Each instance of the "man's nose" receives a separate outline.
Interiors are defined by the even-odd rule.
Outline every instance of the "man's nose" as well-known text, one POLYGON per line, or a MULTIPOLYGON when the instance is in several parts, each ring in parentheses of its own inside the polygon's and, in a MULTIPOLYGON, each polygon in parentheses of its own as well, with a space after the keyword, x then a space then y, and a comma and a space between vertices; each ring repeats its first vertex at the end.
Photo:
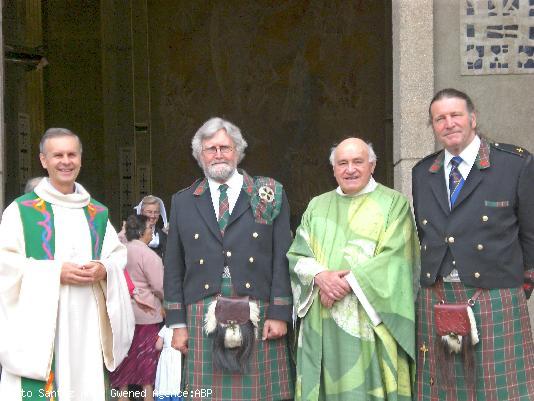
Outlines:
POLYGON ((446 127, 448 128, 453 126, 454 125, 453 120, 451 116, 446 116, 445 119, 446 127))
POLYGON ((349 162, 347 166, 347 170, 348 172, 352 172, 356 170, 355 169, 356 167, 354 163, 350 162, 349 162))

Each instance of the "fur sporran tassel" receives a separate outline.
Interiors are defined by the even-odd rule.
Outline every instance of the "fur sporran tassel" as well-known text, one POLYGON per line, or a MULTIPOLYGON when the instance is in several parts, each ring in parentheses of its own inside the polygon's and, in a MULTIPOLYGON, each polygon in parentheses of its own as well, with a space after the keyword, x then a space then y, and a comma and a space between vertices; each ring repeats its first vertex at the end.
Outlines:
POLYGON ((255 342, 255 329, 250 321, 246 323, 235 327, 229 326, 225 327, 218 325, 213 336, 213 351, 212 358, 215 369, 230 373, 237 373, 242 374, 247 373, 249 367, 248 362, 254 348, 255 342), (226 340, 228 336, 232 337, 234 334, 227 334, 235 329, 239 330, 240 342, 239 346, 231 348, 226 347, 226 340))
POLYGON ((467 310, 470 323, 471 333, 471 343, 474 347, 479 341, 479 337, 475 319, 473 311, 471 306, 467 306, 467 310))
POLYGON ((224 323, 217 321, 216 312, 218 298, 211 303, 205 316, 204 329, 207 334, 213 339, 212 355, 214 368, 229 373, 237 373, 242 374, 248 372, 248 362, 253 350, 258 333, 259 313, 259 306, 254 302, 248 302, 249 312, 248 320, 239 323, 234 321, 228 321, 224 323))
POLYGON ((456 381, 454 368, 455 364, 455 359, 461 357, 463 366, 465 383, 468 388, 474 389, 476 378, 475 352, 474 347, 479 341, 479 337, 475 318, 470 304, 465 306, 469 323, 469 330, 466 335, 458 335, 452 332, 443 336, 437 335, 435 343, 436 359, 438 370, 438 378, 441 385, 446 388, 453 387, 456 381))
POLYGON ((463 339, 461 335, 448 334, 450 335, 441 336, 441 340, 444 346, 451 354, 456 353, 457 354, 461 352, 463 339))
POLYGON ((469 334, 464 342, 463 348, 462 350, 463 360, 464 378, 467 389, 468 388, 474 389, 476 376, 475 351, 472 335, 473 334, 469 334))
POLYGON ((444 341, 443 338, 438 336, 435 340, 434 345, 435 352, 436 358, 436 364, 438 372, 438 380, 439 384, 443 387, 449 387, 453 386, 455 378, 454 371, 454 354, 451 353, 448 346, 448 341, 444 341))
POLYGON ((468 334, 467 336, 447 336, 437 337, 435 342, 436 358, 436 363, 438 371, 438 377, 440 385, 445 388, 450 388, 455 386, 456 380, 456 376, 454 368, 456 358, 462 358, 465 384, 469 388, 474 388, 476 375, 475 350, 472 335, 468 334), (459 348, 459 351, 454 351, 459 348))

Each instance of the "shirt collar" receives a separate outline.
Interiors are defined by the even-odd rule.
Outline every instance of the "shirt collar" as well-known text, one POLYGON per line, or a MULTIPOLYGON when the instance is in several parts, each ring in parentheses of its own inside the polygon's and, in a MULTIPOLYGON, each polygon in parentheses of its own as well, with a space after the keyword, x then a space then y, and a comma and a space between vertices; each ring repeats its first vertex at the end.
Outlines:
MULTIPOLYGON (((462 162, 464 162, 471 168, 474 164, 478 155, 481 143, 480 137, 476 134, 474 138, 471 142, 459 155, 462 159, 462 162)), ((455 156, 450 153, 447 149, 445 149, 444 158, 444 166, 449 166, 450 160, 455 156)))
POLYGON ((376 189, 377 185, 377 184, 373 177, 371 176, 369 181, 364 188, 363 188, 358 192, 354 194, 349 195, 344 193, 343 192, 339 186, 336 189, 336 193, 342 196, 347 197, 354 197, 358 196, 372 192, 376 189))
MULTIPOLYGON (((230 191, 239 191, 243 185, 243 176, 235 169, 231 177, 224 183, 228 185, 230 191)), ((222 184, 208 177, 207 179, 211 193, 217 193, 220 185, 222 184)))

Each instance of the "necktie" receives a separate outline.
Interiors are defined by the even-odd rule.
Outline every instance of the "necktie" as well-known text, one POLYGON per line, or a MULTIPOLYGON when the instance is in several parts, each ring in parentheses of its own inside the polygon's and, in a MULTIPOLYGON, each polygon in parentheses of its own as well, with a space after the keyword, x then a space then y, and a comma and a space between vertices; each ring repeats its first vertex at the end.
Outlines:
POLYGON ((229 204, 227 192, 228 186, 227 184, 221 184, 219 187, 220 194, 219 199, 219 211, 218 224, 220 229, 221 235, 223 235, 230 216, 229 209, 229 204))
POLYGON ((449 174, 449 182, 450 200, 451 210, 464 183, 464 180, 458 168, 459 164, 462 162, 462 158, 458 156, 454 156, 450 162, 451 166, 451 170, 449 174))

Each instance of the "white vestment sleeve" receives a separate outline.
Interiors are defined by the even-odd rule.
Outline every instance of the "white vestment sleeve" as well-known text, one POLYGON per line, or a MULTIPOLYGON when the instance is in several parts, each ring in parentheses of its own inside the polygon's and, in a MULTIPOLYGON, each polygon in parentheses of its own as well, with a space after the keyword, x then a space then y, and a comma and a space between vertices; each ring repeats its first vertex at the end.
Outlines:
POLYGON ((114 371, 126 356, 131 344, 135 328, 135 319, 133 313, 130 296, 124 274, 124 270, 127 260, 127 253, 126 248, 120 241, 111 223, 108 220, 100 261, 105 266, 107 273, 107 277, 105 281, 100 282, 100 289, 105 297, 105 309, 101 308, 101 300, 98 300, 101 320, 101 337, 103 349, 104 361, 108 370, 114 371))
MULTIPOLYGON (((315 277, 317 274, 327 270, 327 269, 318 262, 314 258, 310 257, 301 257, 295 266, 295 272, 300 276, 315 277)), ((301 318, 305 316, 312 304, 315 296, 319 290, 317 286, 313 285, 308 288, 308 293, 305 298, 305 301, 300 304, 296 312, 297 316, 301 318)))
POLYGON ((14 375, 43 380, 47 378, 52 360, 59 298, 61 263, 56 261, 38 260, 26 257, 23 227, 17 203, 11 203, 4 212, 0 226, 0 360, 4 370, 14 375))
POLYGON ((367 314, 372 324, 376 326, 382 322, 382 321, 375 309, 371 305, 364 293, 356 278, 352 272, 345 276, 346 279, 357 298, 367 314))

